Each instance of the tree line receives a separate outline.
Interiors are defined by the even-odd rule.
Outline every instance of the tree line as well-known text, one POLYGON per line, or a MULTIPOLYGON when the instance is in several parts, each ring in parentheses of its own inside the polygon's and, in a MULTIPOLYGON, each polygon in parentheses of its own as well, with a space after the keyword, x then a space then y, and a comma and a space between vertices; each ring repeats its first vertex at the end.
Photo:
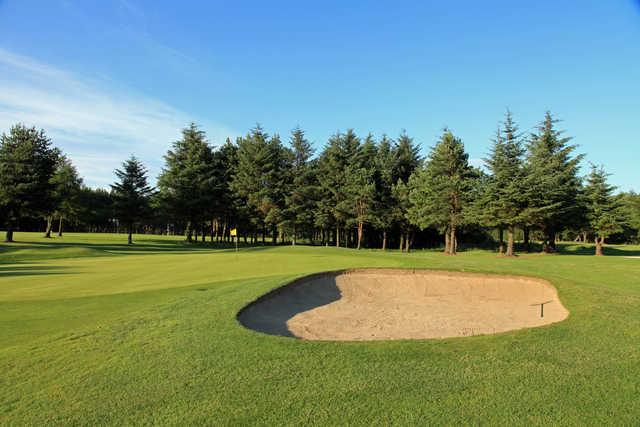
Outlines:
POLYGON ((0 138, 0 220, 6 229, 6 241, 12 241, 14 229, 42 229, 49 238, 55 225, 61 237, 64 223, 76 230, 99 232, 126 232, 131 245, 133 233, 184 234, 186 241, 230 241, 230 229, 238 229, 238 238, 249 244, 305 243, 358 248, 396 248, 408 252, 414 247, 443 247, 446 254, 455 255, 461 245, 496 245, 499 254, 514 256, 518 239, 521 250, 530 251, 534 243, 547 252, 554 252, 559 238, 594 242, 599 256, 606 239, 621 242, 638 242, 640 230, 640 195, 632 192, 616 194, 603 167, 591 165, 587 176, 580 176, 583 157, 549 111, 532 132, 521 132, 508 110, 496 131, 482 169, 471 165, 463 141, 447 128, 422 159, 419 145, 404 131, 395 140, 385 135, 377 139, 370 134, 360 138, 352 129, 332 135, 318 155, 302 129, 295 128, 285 143, 278 134, 270 135, 259 125, 243 136, 215 147, 207 140, 206 133, 191 123, 163 157, 165 163, 154 188, 150 185, 147 168, 133 155, 115 172, 116 180, 108 190, 87 188, 70 159, 61 152, 42 131, 17 124, 0 138))

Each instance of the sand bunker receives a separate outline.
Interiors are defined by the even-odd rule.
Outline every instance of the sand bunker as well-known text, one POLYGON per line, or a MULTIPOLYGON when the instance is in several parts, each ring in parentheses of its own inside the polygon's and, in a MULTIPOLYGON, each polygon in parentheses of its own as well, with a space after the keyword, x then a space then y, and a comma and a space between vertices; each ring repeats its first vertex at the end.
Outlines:
POLYGON ((237 317, 244 326, 265 333, 311 340, 377 340, 457 337, 496 333, 517 329, 535 327, 564 320, 568 315, 553 286, 544 280, 524 277, 445 272, 424 270, 369 269, 317 274, 302 278, 269 293, 244 308, 237 317), (541 304, 544 304, 544 313, 541 317, 541 304))

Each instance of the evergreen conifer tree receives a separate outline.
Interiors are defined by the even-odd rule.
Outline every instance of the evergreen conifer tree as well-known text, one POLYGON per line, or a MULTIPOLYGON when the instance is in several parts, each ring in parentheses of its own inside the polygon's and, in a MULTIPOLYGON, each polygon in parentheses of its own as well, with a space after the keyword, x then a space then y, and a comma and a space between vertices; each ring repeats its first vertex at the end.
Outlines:
POLYGON ((314 151, 309 141, 305 138, 304 131, 298 127, 292 131, 290 142, 290 148, 293 155, 293 161, 291 167, 291 187, 289 192, 285 198, 285 214, 287 226, 290 230, 292 239, 291 241, 292 245, 296 244, 298 236, 305 231, 309 232, 313 229, 314 223, 313 215, 316 203, 317 193, 317 189, 315 172, 310 161, 314 151))
POLYGON ((459 227, 465 223, 465 210, 468 206, 473 184, 472 179, 473 172, 468 163, 468 155, 461 140, 453 135, 451 131, 446 129, 436 146, 432 148, 424 168, 413 174, 409 182, 409 198, 410 206, 407 214, 411 223, 423 229, 430 227, 437 228, 445 233, 445 253, 455 255, 457 251, 457 234, 459 227))
POLYGON ((578 175, 579 164, 583 156, 573 154, 577 146, 569 144, 572 138, 563 136, 563 132, 555 128, 557 121, 548 111, 543 121, 538 127, 537 132, 531 135, 525 163, 524 193, 526 205, 523 215, 524 225, 538 227, 545 235, 544 249, 547 253, 555 251, 556 234, 564 227, 571 226, 574 220, 580 218, 578 198, 580 189, 581 181, 578 175))
POLYGON ((490 176, 479 200, 478 212, 483 224, 497 227, 500 231, 500 253, 503 253, 502 230, 507 229, 508 238, 506 256, 514 256, 514 232, 516 227, 522 223, 522 214, 524 206, 523 192, 524 194, 523 180, 524 176, 523 163, 524 149, 511 114, 508 110, 503 123, 503 128, 498 130, 496 137, 493 142, 490 157, 485 160, 490 176))
POLYGON ((197 233, 203 222, 216 209, 220 199, 219 184, 216 180, 215 167, 212 148, 207 141, 205 133, 192 122, 189 127, 183 129, 181 139, 173 143, 172 147, 164 157, 165 161, 165 166, 158 179, 159 195, 161 202, 172 216, 187 223, 185 232, 187 241, 192 241, 194 231, 197 233))
POLYGON ((587 218, 590 230, 595 236, 595 255, 599 256, 603 255, 603 246, 606 238, 614 233, 621 232, 624 219, 617 200, 612 193, 616 188, 607 182, 608 175, 603 168, 592 165, 591 170, 586 180, 585 192, 585 197, 587 213, 587 218))
POLYGON ((132 237, 134 224, 149 214, 149 205, 153 190, 148 184, 147 175, 147 171, 140 161, 132 156, 122 164, 122 168, 114 171, 118 181, 111 185, 113 196, 115 210, 118 220, 126 225, 128 236, 128 245, 133 243, 132 237))
POLYGON ((20 220, 26 217, 41 218, 51 211, 55 203, 53 195, 54 185, 52 179, 58 162, 59 150, 52 146, 50 139, 45 135, 44 131, 18 124, 12 127, 8 134, 3 133, 0 139, 0 205, 1 215, 6 225, 6 234, 5 241, 12 242, 15 228, 20 224, 20 220))

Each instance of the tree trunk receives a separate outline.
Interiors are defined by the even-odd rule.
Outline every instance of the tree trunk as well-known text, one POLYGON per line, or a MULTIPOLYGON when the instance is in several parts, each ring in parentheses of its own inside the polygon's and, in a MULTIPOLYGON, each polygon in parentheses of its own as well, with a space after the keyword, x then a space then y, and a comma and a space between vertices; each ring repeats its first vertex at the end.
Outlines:
POLYGON ((450 233, 451 233, 450 240, 450 254, 452 255, 456 255, 457 251, 456 227, 452 222, 450 233))
POLYGON ((5 238, 5 242, 13 242, 13 236, 14 232, 11 226, 8 226, 6 232, 5 238))
POLYGON ((449 254, 450 250, 450 237, 449 230, 445 230, 445 247, 444 252, 445 254, 449 254))
POLYGON ((335 235, 336 235, 335 241, 336 245, 336 247, 340 247, 340 230, 339 225, 336 225, 335 235))
POLYGON ((543 250, 546 253, 554 253, 556 249, 556 238, 555 231, 551 230, 549 230, 546 234, 546 240, 544 245, 543 250))
POLYGON ((523 227, 523 243, 524 249, 526 252, 530 252, 530 230, 528 226, 524 226, 526 227, 523 227))
POLYGON ((46 218, 46 223, 45 238, 51 238, 51 234, 52 230, 53 219, 52 215, 48 215, 46 218))
POLYGON ((382 251, 386 250, 387 242, 387 232, 385 229, 383 232, 382 251))
POLYGON ((278 233, 277 228, 274 227, 272 231, 272 245, 275 246, 278 244, 278 233))
POLYGON ((400 248, 399 246, 400 251, 404 251, 404 233, 405 232, 401 231, 400 236, 400 248))
POLYGON ((595 240, 595 255, 598 256, 603 256, 603 251, 604 237, 600 237, 596 235, 595 240))
POLYGON ((514 254, 514 231, 513 227, 509 227, 508 230, 508 239, 506 256, 510 257, 515 255, 514 254))
POLYGON ((59 222, 58 232, 58 236, 61 237, 63 236, 63 217, 64 216, 60 215, 59 222))
POLYGON ((362 222, 358 222, 357 233, 357 248, 358 250, 361 249, 363 233, 363 224, 362 222))
POLYGON ((186 237, 187 242, 192 242, 192 234, 193 232, 191 226, 191 221, 187 222, 187 223, 185 231, 186 237))
POLYGON ((129 245, 133 244, 132 237, 132 224, 128 224, 128 243, 129 245))
POLYGON ((297 236, 296 227, 294 224, 292 232, 292 246, 296 246, 296 242, 297 236))
POLYGON ((499 228, 499 254, 502 255, 503 255, 505 251, 504 242, 504 232, 503 228, 499 228))
POLYGON ((408 232, 407 232, 405 240, 405 252, 408 253, 410 252, 413 236, 408 232))

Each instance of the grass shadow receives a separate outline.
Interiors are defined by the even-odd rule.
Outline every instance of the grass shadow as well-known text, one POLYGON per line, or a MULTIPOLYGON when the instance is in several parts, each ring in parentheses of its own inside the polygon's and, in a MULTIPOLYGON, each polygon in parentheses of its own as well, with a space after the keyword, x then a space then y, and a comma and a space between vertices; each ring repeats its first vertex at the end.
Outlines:
POLYGON ((49 275, 68 274, 67 268, 68 267, 46 265, 32 264, 31 263, 27 265, 0 265, 0 278, 27 276, 49 275))
MULTIPOLYGON (((196 253, 204 253, 214 251, 232 251, 236 249, 235 245, 225 242, 188 242, 180 240, 148 239, 143 239, 133 244, 106 242, 82 242, 72 241, 66 242, 57 239, 50 241, 29 241, 8 243, 0 243, 0 264, 14 263, 34 259, 43 259, 123 255, 149 254, 196 253)), ((240 243, 237 248, 241 251, 257 251, 267 249, 274 246, 266 245, 253 246, 240 243)))
MULTIPOLYGON (((571 244, 558 244, 558 253, 570 255, 589 256, 595 256, 595 245, 571 244)), ((633 248, 621 248, 618 246, 609 246, 605 245, 603 248, 603 254, 606 256, 622 256, 627 257, 640 256, 640 249, 633 248)))

